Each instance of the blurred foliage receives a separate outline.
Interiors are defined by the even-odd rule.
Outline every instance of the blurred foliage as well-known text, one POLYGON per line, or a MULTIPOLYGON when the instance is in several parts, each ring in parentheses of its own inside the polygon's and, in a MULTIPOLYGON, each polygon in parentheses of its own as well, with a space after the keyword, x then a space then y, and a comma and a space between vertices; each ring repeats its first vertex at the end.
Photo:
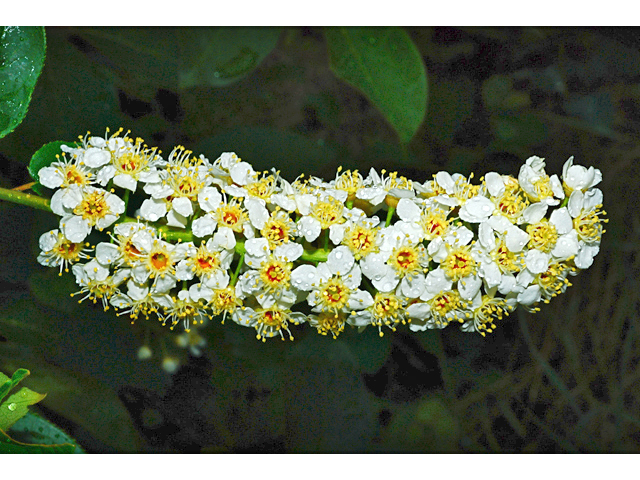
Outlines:
POLYGON ((89 130, 97 134, 121 126, 166 152, 179 143, 214 160, 222 151, 234 151, 261 170, 276 167, 290 181, 300 174, 330 176, 339 164, 365 173, 372 167, 397 170, 422 182, 438 171, 516 174, 521 161, 534 154, 547 158, 547 171, 558 173, 570 154, 580 163, 602 169, 605 207, 611 219, 593 268, 572 280, 575 285, 535 316, 525 313, 509 317, 487 338, 460 332, 455 327, 418 334, 375 330, 348 331, 335 340, 293 327, 295 342, 257 342, 253 330, 212 321, 206 330, 208 345, 199 359, 176 347, 174 334, 152 322, 130 321, 68 297, 76 288, 72 278, 37 265, 38 235, 57 226, 53 215, 0 203, 0 370, 13 371, 24 366, 34 372, 29 379, 36 391, 49 392, 38 413, 66 430, 89 452, 137 451, 208 452, 426 451, 638 452, 640 353, 637 320, 640 316, 638 248, 640 221, 637 210, 640 121, 640 38, 634 29, 540 28, 417 28, 377 30, 359 44, 362 59, 381 45, 366 39, 395 38, 417 54, 429 75, 428 109, 426 94, 407 127, 399 127, 369 88, 337 70, 332 32, 325 28, 243 29, 128 29, 67 27, 47 29, 47 59, 23 123, 0 141, 0 185, 10 187, 31 181, 26 167, 35 151, 50 141, 72 141, 89 130), (183 358, 185 364, 171 378, 158 367, 164 352, 183 358), (141 344, 150 345, 154 358, 138 362, 135 351, 141 344), (428 111, 423 121, 417 119, 423 106, 428 111))

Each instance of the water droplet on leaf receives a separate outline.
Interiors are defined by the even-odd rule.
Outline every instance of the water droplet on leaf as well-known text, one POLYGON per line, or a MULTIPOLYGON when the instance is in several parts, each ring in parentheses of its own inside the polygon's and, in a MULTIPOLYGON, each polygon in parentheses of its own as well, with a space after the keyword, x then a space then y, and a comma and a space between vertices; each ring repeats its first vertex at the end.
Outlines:
POLYGON ((15 411, 17 407, 18 406, 14 403, 10 403, 7 408, 11 411, 15 411))

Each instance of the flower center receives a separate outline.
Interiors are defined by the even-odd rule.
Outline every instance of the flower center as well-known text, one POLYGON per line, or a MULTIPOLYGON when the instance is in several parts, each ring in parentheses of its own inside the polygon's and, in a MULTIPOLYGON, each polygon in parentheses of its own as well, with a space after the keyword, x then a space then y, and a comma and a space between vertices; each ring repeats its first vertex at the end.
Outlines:
POLYGON ((273 250, 277 246, 288 242, 294 225, 286 214, 278 211, 274 214, 266 221, 264 226, 261 230, 261 235, 268 240, 270 248, 273 250))
POLYGON ((328 197, 327 200, 321 200, 312 205, 310 215, 321 223, 321 228, 324 229, 328 228, 334 224, 342 223, 343 219, 342 216, 344 205, 332 197, 328 197))
POLYGON ((322 310, 333 312, 337 315, 337 312, 346 306, 351 292, 350 288, 346 286, 340 278, 332 277, 324 283, 320 291, 320 302, 322 306, 322 310))
POLYGON ((167 273, 173 273, 173 263, 170 252, 168 251, 166 246, 156 241, 149 254, 148 261, 148 267, 150 271, 150 276, 152 277, 158 274, 162 276, 167 273))
MULTIPOLYGON (((348 195, 347 199, 353 201, 355 198, 357 191, 362 187, 364 182, 362 177, 357 170, 352 171, 348 170, 336 177, 335 187, 336 189, 346 191, 348 195)), ((341 168, 340 166, 338 172, 340 172, 341 168)))
POLYGON ((64 260, 70 262, 74 262, 78 260, 80 252, 82 248, 81 244, 68 241, 63 235, 59 234, 58 240, 53 249, 55 254, 60 257, 64 260))
POLYGON ((425 239, 430 240, 443 235, 450 224, 443 214, 439 213, 422 213, 419 223, 423 230, 425 239))
POLYGON ((68 164, 63 167, 63 186, 69 186, 73 184, 77 184, 83 186, 88 185, 88 176, 78 170, 76 166, 72 164, 68 164))
POLYGON ((284 288, 288 287, 291 273, 291 265, 276 259, 271 259, 263 264, 260 271, 260 277, 267 291, 278 291, 284 288))
POLYGON ((234 287, 225 287, 227 288, 214 290, 214 293, 210 303, 215 315, 219 315, 220 313, 225 312, 225 314, 234 312, 236 308, 242 305, 239 299, 236 297, 234 287))
POLYGON ((441 292, 430 300, 428 302, 431 308, 432 317, 438 326, 446 326, 452 319, 456 319, 460 322, 464 322, 462 318, 458 317, 457 311, 468 306, 468 302, 464 301, 460 296, 459 291, 453 291, 441 292))
POLYGON ((521 256, 517 255, 509 250, 504 242, 501 241, 497 248, 490 254, 500 269, 501 273, 514 273, 520 271, 522 263, 521 256))
POLYGON ((231 203, 223 205, 216 210, 216 218, 219 225, 228 227, 236 232, 241 233, 243 230, 243 226, 247 218, 246 214, 242 208, 233 201, 231 203))
POLYGON ((552 263, 546 271, 537 275, 533 282, 539 285, 546 302, 551 298, 556 296, 565 291, 566 288, 572 284, 566 279, 569 269, 567 265, 559 263, 552 263))
POLYGON ((423 246, 419 244, 416 246, 402 246, 394 249, 387 263, 394 268, 398 275, 402 277, 407 276, 411 276, 422 269, 421 263, 424 263, 426 259, 426 253, 423 246))
POLYGON ((453 281, 457 281, 475 273, 478 265, 471 255, 468 247, 460 247, 450 252, 441 265, 442 268, 447 276, 453 281))
POLYGON ((80 216, 85 220, 87 220, 90 226, 94 226, 98 220, 104 218, 110 211, 110 210, 106 202, 105 196, 106 192, 99 191, 95 191, 85 195, 82 201, 74 208, 74 214, 80 216))
POLYGON ((126 239, 120 235, 119 239, 120 245, 120 250, 125 261, 129 266, 133 266, 140 257, 142 253, 134 244, 131 237, 126 239))
POLYGON ((171 324, 170 328, 172 331, 181 319, 183 322, 185 331, 189 332, 191 323, 196 324, 204 322, 204 312, 200 304, 189 299, 182 299, 178 297, 173 297, 171 307, 165 310, 165 314, 164 321, 170 320, 171 324))
POLYGON ((516 187, 506 188, 505 193, 500 198, 497 203, 497 208, 501 213, 512 221, 517 220, 521 213, 530 203, 528 199, 524 196, 523 192, 516 187))
POLYGON ((316 327, 319 333, 326 336, 329 332, 335 340, 339 334, 344 330, 345 322, 344 315, 326 313, 322 313, 318 315, 316 327))
POLYGON ((601 235, 605 232, 602 225, 604 223, 608 223, 608 219, 601 219, 598 215, 603 215, 607 213, 601 209, 602 205, 597 205, 594 209, 588 212, 583 212, 573 220, 574 227, 580 240, 582 240, 587 243, 599 243, 601 239, 601 235))
POLYGON ((557 241, 558 237, 557 231, 554 225, 550 223, 547 219, 543 219, 540 223, 533 225, 528 225, 526 229, 531 238, 529 246, 547 253, 553 249, 557 241))
MULTIPOLYGON (((373 317, 372 320, 372 325, 377 326, 388 326, 395 330, 394 324, 398 323, 402 321, 404 324, 404 317, 402 313, 403 304, 400 298, 393 294, 380 292, 376 294, 372 308, 373 317)), ((380 330, 380 336, 382 336, 382 332, 380 330)))
POLYGON ((257 181, 247 185, 244 187, 249 195, 255 197, 265 200, 265 201, 269 199, 273 193, 275 189, 275 178, 272 174, 257 181))
POLYGON ((481 305, 474 311, 474 324, 477 330, 482 336, 486 336, 486 333, 490 333, 497 327, 494 323, 495 319, 502 320, 504 316, 508 316, 512 309, 503 298, 493 298, 487 295, 483 295, 481 305))
POLYGON ((208 275, 219 268, 220 264, 219 258, 215 252, 209 251, 203 243, 198 249, 195 256, 190 260, 192 264, 192 270, 196 276, 201 277, 208 275))
POLYGON ((375 250, 375 242, 377 235, 377 231, 361 225, 356 224, 347 229, 342 243, 347 246, 353 253, 356 259, 358 260, 375 250))
POLYGON ((473 174, 471 174, 468 179, 464 177, 459 177, 455 179, 453 195, 461 204, 466 202, 469 199, 477 195, 481 185, 472 185, 469 181, 473 178, 473 174))
POLYGON ((533 200, 541 200, 546 198, 553 197, 553 192, 551 188, 549 176, 544 175, 532 182, 533 187, 534 191, 538 198, 533 200))

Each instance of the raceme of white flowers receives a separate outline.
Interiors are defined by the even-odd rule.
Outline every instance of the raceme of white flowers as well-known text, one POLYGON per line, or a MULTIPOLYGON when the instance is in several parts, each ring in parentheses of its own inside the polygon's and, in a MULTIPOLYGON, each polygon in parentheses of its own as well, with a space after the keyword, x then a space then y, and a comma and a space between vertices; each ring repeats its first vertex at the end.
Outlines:
MULTIPOLYGON (((458 321, 464 331, 486 334, 519 305, 533 312, 571 285, 567 277, 591 266, 604 232, 600 170, 573 164, 573 157, 566 160, 561 177, 546 174, 544 159, 534 156, 526 160, 516 178, 491 171, 475 184, 464 175, 439 172, 423 185, 393 173, 371 169, 366 177, 357 171, 339 171, 331 181, 302 176, 290 183, 275 170, 259 173, 233 153, 224 153, 213 162, 178 146, 164 159, 159 151, 119 131, 110 136, 85 136, 72 148, 63 146, 57 161, 39 171, 40 184, 54 190, 50 209, 61 217, 58 228, 41 235, 39 263, 74 273, 81 298, 101 302, 106 311, 111 306, 132 319, 154 316, 172 328, 182 322, 187 333, 217 315, 256 330, 258 339, 293 337, 289 326, 306 322, 322 334, 336 336, 347 326, 395 329, 401 322, 414 331, 441 328, 458 321), (108 239, 91 247, 86 238, 95 230, 107 232, 108 239)), ((203 342, 198 342, 181 341, 196 351, 203 342)))

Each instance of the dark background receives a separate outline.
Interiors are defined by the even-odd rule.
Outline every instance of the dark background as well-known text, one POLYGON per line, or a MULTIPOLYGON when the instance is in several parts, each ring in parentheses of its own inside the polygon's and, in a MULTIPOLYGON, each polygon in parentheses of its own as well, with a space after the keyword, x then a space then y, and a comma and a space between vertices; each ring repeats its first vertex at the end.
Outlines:
POLYGON ((26 164, 41 144, 122 127, 167 152, 178 143, 213 160, 223 151, 234 151, 260 171, 275 166, 290 180, 302 173, 332 178, 337 167, 394 170, 421 182, 440 170, 479 176, 489 171, 516 175, 522 162, 533 154, 546 158, 548 174, 558 173, 571 154, 578 164, 600 168, 609 224, 593 266, 571 280, 574 285, 535 315, 520 311, 505 319, 488 338, 460 332, 457 327, 412 334, 407 327, 379 338, 376 330, 346 332, 335 341, 308 328, 295 329, 295 342, 257 342, 253 330, 228 323, 209 322, 204 356, 192 359, 174 345, 174 333, 141 319, 135 324, 93 305, 79 305, 67 295, 76 289, 73 279, 36 264, 38 236, 58 224, 54 215, 0 203, 0 369, 7 374, 22 366, 33 372, 24 385, 48 394, 39 411, 64 428, 90 452, 136 451, 141 452, 637 452, 640 444, 638 298, 639 284, 637 203, 640 148, 640 30, 629 28, 407 28, 428 70, 429 96, 426 119, 404 153, 392 128, 366 97, 330 72, 323 28, 284 28, 275 47, 255 69, 233 84, 218 88, 202 85, 179 91, 175 82, 175 59, 158 54, 164 40, 180 33, 179 29, 96 29, 47 28, 47 59, 25 121, 10 135, 0 140, 0 183, 6 188, 29 182, 26 164), (161 370, 162 344, 171 355, 181 355, 183 366, 172 378, 161 370), (142 363, 135 358, 146 334, 153 338, 154 358, 142 363))

